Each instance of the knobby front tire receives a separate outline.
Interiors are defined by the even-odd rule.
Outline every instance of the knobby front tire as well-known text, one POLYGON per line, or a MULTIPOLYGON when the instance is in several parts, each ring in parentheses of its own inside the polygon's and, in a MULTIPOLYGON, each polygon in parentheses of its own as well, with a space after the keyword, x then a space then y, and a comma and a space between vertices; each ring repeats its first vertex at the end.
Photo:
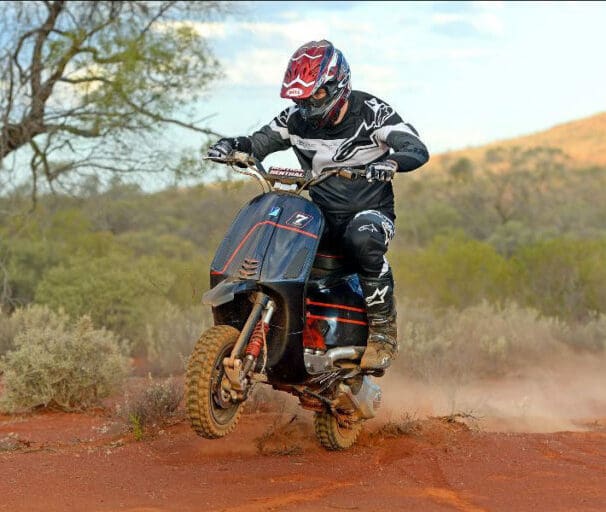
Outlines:
POLYGON ((212 327, 203 333, 196 344, 189 359, 186 376, 186 408, 190 423, 194 431, 203 438, 214 439, 222 437, 233 431, 240 418, 242 402, 233 402, 227 393, 221 389, 221 382, 225 374, 223 366, 223 359, 229 356, 239 336, 239 331, 231 326, 220 325, 212 327))

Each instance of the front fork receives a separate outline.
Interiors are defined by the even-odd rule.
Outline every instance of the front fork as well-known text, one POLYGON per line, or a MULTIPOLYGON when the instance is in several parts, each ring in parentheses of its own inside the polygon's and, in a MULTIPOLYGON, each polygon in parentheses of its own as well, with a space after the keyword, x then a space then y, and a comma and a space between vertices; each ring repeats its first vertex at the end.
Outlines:
POLYGON ((254 304, 250 314, 233 348, 229 357, 224 358, 223 363, 225 371, 225 377, 221 385, 223 389, 229 393, 234 401, 242 401, 246 399, 251 388, 251 381, 257 381, 264 380, 264 375, 251 372, 254 368, 258 357, 261 350, 267 350, 265 336, 269 327, 269 323, 275 310, 275 304, 268 295, 258 291, 254 297, 254 304))

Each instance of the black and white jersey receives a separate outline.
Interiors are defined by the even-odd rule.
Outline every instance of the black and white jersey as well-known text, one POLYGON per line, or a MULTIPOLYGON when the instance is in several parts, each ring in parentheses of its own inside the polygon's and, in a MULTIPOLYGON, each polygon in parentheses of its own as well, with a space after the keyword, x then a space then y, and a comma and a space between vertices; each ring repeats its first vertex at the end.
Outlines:
MULTIPOLYGON (((341 122, 335 126, 315 128, 303 120, 296 104, 284 110, 268 124, 249 137, 254 155, 261 160, 271 153, 292 147, 303 169, 310 170, 317 176, 324 168, 340 166, 364 169, 367 164, 388 157, 397 162, 401 172, 411 171, 424 164, 428 159, 428 153, 416 130, 402 119, 389 104, 367 93, 359 91, 352 91, 347 112, 341 122)), ((393 217, 393 191, 391 183, 375 182, 369 183, 365 180, 351 180, 334 176, 315 186, 310 191, 310 196, 326 213, 347 214, 372 209, 389 212, 393 217)))

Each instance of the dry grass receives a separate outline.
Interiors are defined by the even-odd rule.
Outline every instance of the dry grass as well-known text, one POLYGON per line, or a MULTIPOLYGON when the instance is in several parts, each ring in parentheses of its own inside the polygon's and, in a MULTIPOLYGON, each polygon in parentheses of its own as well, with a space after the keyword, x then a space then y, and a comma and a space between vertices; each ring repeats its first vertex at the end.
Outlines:
POLYGON ((161 382, 155 382, 150 378, 148 386, 131 399, 127 396, 123 405, 118 407, 118 415, 125 421, 137 440, 141 440, 146 433, 181 419, 179 408, 184 393, 183 385, 172 379, 161 382))
POLYGON ((375 431, 368 435, 373 438, 393 438, 416 435, 421 431, 422 426, 422 422, 413 414, 406 412, 397 420, 391 419, 382 425, 375 431))
POLYGON ((254 440, 257 449, 257 453, 261 455, 280 455, 284 456, 301 455, 304 451, 302 441, 307 433, 302 430, 306 430, 301 422, 298 414, 286 414, 282 412, 275 416, 274 420, 269 428, 254 440))

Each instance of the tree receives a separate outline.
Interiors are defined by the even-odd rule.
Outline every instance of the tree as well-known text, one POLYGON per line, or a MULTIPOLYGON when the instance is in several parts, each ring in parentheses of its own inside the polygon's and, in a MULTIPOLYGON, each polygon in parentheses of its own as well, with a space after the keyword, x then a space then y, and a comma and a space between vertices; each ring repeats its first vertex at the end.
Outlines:
POLYGON ((203 36, 203 22, 221 14, 224 9, 219 2, 137 1, 97 1, 93 2, 56 0, 32 2, 2 2, 0 7, 0 186, 11 182, 16 165, 14 158, 9 166, 7 157, 28 153, 32 195, 35 200, 41 180, 51 186, 72 177, 107 171, 111 173, 173 169, 179 158, 162 161, 163 152, 158 150, 160 135, 167 125, 179 126, 206 135, 216 135, 199 120, 179 118, 179 111, 198 97, 221 72, 203 36))

